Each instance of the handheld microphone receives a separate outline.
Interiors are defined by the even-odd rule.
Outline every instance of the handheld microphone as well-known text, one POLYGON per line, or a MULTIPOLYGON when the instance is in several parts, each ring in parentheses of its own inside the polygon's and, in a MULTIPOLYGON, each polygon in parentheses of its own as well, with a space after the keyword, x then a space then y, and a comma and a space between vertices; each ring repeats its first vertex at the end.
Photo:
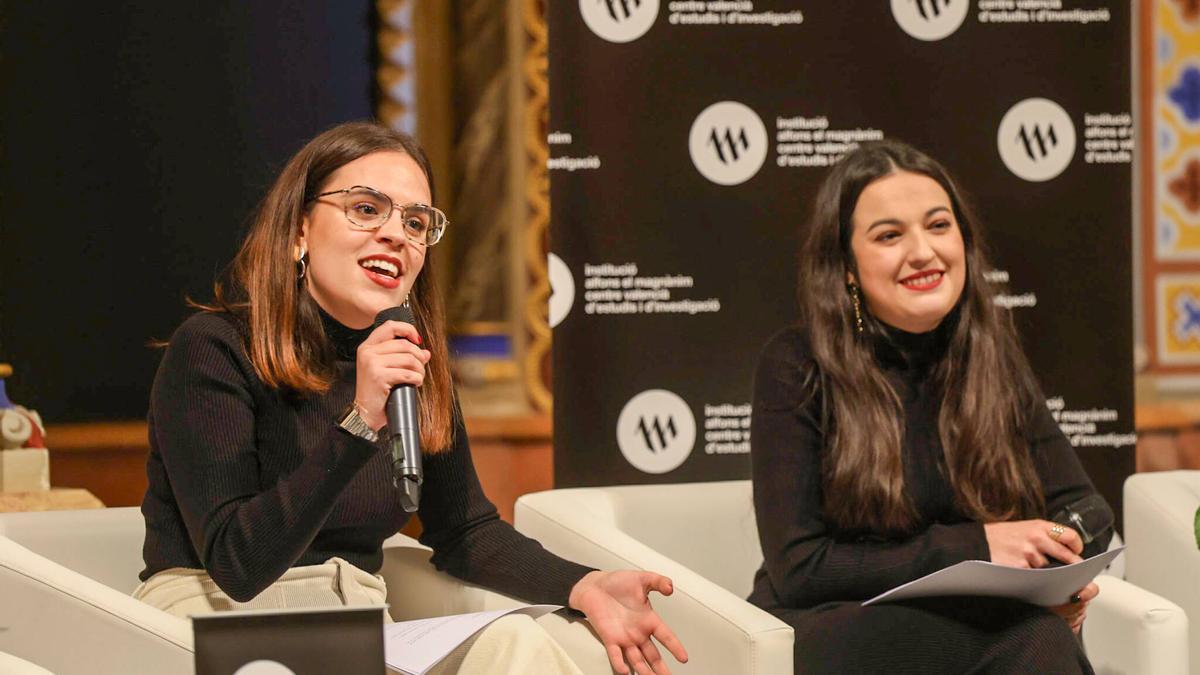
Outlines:
MULTIPOLYGON (((401 505, 405 512, 411 513, 417 511, 420 499, 420 488, 423 481, 423 472, 420 440, 417 393, 412 384, 398 384, 392 388, 385 405, 388 436, 384 442, 391 454, 393 466, 393 483, 400 491, 401 505)), ((377 326, 390 319, 415 325, 415 318, 409 306, 397 306, 380 311, 375 320, 377 326)))

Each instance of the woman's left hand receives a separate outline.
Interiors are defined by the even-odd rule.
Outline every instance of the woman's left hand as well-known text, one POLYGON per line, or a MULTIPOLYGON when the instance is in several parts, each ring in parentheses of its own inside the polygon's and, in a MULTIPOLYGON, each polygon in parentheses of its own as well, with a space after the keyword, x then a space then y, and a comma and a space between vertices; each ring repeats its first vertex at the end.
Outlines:
POLYGON ((1079 634, 1085 619, 1088 603, 1098 595, 1099 591, 1098 585, 1092 581, 1075 595, 1079 598, 1079 602, 1071 602, 1060 606, 1048 608, 1053 612, 1062 617, 1068 624, 1074 633, 1079 634))
POLYGON ((621 675, 627 675, 631 669, 638 675, 669 675, 670 671, 650 637, 656 638, 680 663, 688 660, 687 652, 676 636, 651 607, 648 598, 649 591, 656 591, 668 596, 674 591, 671 580, 655 573, 626 570, 614 571, 593 571, 584 576, 570 591, 569 606, 585 614, 604 645, 615 672, 621 675))

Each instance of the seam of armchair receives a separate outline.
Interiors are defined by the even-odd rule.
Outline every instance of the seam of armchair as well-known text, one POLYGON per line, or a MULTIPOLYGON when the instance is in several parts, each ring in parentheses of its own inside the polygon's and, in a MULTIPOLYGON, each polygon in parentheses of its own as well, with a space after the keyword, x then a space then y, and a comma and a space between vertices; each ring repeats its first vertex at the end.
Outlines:
POLYGON ((122 601, 137 603, 139 610, 143 607, 149 612, 161 614, 161 617, 145 617, 154 620, 169 619, 173 620, 177 618, 112 589, 26 549, 6 537, 0 536, 0 544, 8 543, 17 549, 18 554, 37 559, 38 564, 52 566, 56 575, 63 575, 68 582, 63 584, 52 583, 16 561, 6 558, 0 558, 0 566, 12 572, 71 600, 91 607, 126 624, 176 646, 188 652, 192 652, 194 648, 190 641, 168 633, 159 627, 136 620, 120 607, 94 598, 95 590, 86 588, 86 584, 94 584, 100 589, 116 594, 122 601))
POLYGON ((1169 621, 1182 613, 1179 611, 1167 608, 1152 608, 1145 611, 1143 615, 1147 620, 1146 623, 1151 624, 1160 624, 1169 621))
POLYGON ((1087 651, 1098 672, 1186 672, 1188 659, 1188 618, 1182 608, 1159 595, 1117 577, 1098 578, 1101 590, 1089 611, 1089 619, 1084 628, 1087 651))
MULTIPOLYGON (((758 672, 761 666, 762 656, 761 652, 764 645, 755 640, 750 640, 750 659, 753 672, 758 672)), ((794 642, 794 629, 780 620, 780 626, 759 632, 755 635, 768 636, 774 638, 777 633, 787 633, 791 635, 790 641, 794 642)), ((789 652, 793 648, 789 646, 789 652)))

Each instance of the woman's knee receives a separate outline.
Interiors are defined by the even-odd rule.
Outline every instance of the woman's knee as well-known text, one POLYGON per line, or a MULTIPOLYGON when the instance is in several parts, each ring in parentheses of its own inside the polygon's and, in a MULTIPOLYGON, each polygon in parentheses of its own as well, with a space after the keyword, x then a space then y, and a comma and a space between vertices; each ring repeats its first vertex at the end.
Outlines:
POLYGON ((1076 639, 1068 624, 1062 617, 1045 610, 1041 610, 1031 613, 1029 617, 1021 623, 1020 639, 1032 645, 1037 645, 1047 648, 1061 646, 1063 642, 1076 643, 1076 639))
POLYGON ((509 614, 493 622, 476 637, 474 650, 481 649, 502 659, 541 659, 555 656, 561 653, 561 649, 550 634, 532 618, 523 614, 509 614))
POLYGON ((550 640, 549 636, 537 622, 525 614, 508 614, 492 622, 484 631, 489 638, 507 643, 532 642, 550 640))
POLYGON ((510 614, 497 620, 475 636, 473 643, 462 656, 461 664, 456 673, 492 672, 509 674, 540 673, 568 675, 579 675, 579 671, 568 656, 554 640, 537 622, 524 614, 510 614))
POLYGON ((1035 669, 1039 672, 1074 673, 1090 671, 1077 638, 1064 619, 1046 610, 1031 612, 997 647, 993 664, 999 673, 1009 665, 1035 669))

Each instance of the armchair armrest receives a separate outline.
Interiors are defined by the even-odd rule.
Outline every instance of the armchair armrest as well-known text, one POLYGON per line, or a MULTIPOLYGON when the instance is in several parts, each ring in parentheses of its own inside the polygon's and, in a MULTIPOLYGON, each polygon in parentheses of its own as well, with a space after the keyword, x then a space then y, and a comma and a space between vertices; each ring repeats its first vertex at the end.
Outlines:
POLYGON ((170 615, 34 553, 4 536, 0 536, 0 638, 0 650, 36 663, 60 675, 80 674, 189 672, 193 662, 192 632, 190 622, 170 615))
POLYGON ((672 671, 680 673, 721 672, 752 674, 790 673, 793 669, 793 631, 790 626, 675 561, 664 556, 616 528, 610 516, 586 501, 564 493, 578 491, 552 491, 522 496, 517 502, 515 516, 517 530, 541 542, 550 551, 565 558, 603 569, 629 568, 650 570, 671 577, 675 588, 673 596, 652 598, 655 608, 689 650, 689 664, 671 665, 672 671))
POLYGON ((1196 661, 1191 670, 1192 675, 1200 674, 1200 585, 1197 581, 1197 574, 1200 569, 1200 552, 1196 545, 1193 519, 1200 502, 1200 470, 1137 473, 1129 477, 1124 484, 1124 510, 1127 547, 1125 579, 1142 588, 1169 599, 1190 615, 1189 644, 1196 661))
POLYGON ((1188 617, 1179 606, 1157 595, 1116 577, 1101 574, 1096 580, 1101 592, 1090 605, 1083 630, 1084 644, 1089 659, 1098 673, 1142 675, 1187 675, 1189 666, 1188 617))

